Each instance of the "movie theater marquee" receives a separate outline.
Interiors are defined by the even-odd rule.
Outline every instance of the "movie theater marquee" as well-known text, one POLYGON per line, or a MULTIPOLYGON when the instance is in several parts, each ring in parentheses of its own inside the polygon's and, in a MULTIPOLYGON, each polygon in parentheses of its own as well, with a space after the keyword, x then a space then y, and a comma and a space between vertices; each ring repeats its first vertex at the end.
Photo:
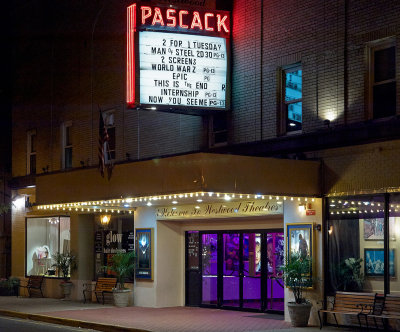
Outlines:
POLYGON ((230 12, 220 11, 206 11, 134 4, 127 8, 127 103, 130 108, 139 107, 144 108, 176 111, 184 113, 194 111, 201 115, 201 110, 226 110, 230 108, 230 84, 228 78, 229 58, 230 12))

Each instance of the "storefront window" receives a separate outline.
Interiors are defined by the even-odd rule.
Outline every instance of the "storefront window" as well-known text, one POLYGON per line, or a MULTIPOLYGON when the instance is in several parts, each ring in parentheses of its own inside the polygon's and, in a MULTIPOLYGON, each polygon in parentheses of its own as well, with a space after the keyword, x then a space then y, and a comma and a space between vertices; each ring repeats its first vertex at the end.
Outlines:
POLYGON ((329 218, 328 223, 328 250, 327 287, 328 295, 338 291, 365 292, 384 292, 384 224, 385 212, 384 195, 380 196, 365 196, 332 198, 328 199, 329 218))
MULTIPOLYGON (((109 265, 112 258, 117 252, 126 252, 134 250, 134 220, 132 216, 111 216, 109 223, 105 225, 101 224, 99 219, 96 224, 94 238, 95 263, 96 279, 99 277, 113 277, 116 275, 112 271, 104 268, 104 267, 109 265)), ((127 281, 133 281, 135 275, 132 275, 127 281)))
POLYGON ((400 294, 400 282, 399 278, 400 274, 400 213, 400 194, 391 195, 389 206, 389 262, 390 284, 390 293, 395 294, 400 294))
POLYGON ((27 218, 26 227, 26 275, 45 275, 51 277, 58 277, 58 272, 52 265, 54 264, 53 255, 58 252, 62 253, 69 252, 70 248, 70 217, 63 217, 57 216, 55 217, 31 218, 27 218))

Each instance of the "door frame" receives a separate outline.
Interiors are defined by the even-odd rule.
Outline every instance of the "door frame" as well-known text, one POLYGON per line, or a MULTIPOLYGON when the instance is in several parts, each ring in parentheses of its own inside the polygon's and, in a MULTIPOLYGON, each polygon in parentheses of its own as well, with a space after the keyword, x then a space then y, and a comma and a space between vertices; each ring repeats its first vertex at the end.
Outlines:
MULTIPOLYGON (((202 277, 203 273, 202 258, 202 252, 203 248, 202 239, 202 234, 217 234, 217 302, 215 305, 211 304, 203 304, 201 300, 199 307, 224 309, 254 312, 262 312, 284 314, 284 311, 269 309, 267 307, 268 303, 273 299, 268 299, 268 289, 267 285, 268 277, 268 264, 267 241, 267 234, 272 233, 280 233, 284 234, 284 228, 272 228, 270 229, 250 229, 228 230, 199 230, 199 272, 201 280, 199 289, 200 293, 200 298, 202 300, 203 286, 202 277), (261 305, 260 309, 247 308, 243 308, 243 271, 244 267, 243 260, 243 233, 260 233, 262 238, 261 245, 261 286, 260 295, 261 305), (223 305, 223 265, 218 263, 223 261, 223 233, 229 234, 238 233, 240 237, 240 242, 239 249, 241 253, 239 257, 239 307, 223 305)), ((185 295, 185 299, 187 299, 188 290, 187 289, 188 282, 186 280, 185 295)), ((185 242, 185 262, 187 265, 187 255, 186 240, 185 242)), ((186 269, 185 265, 185 276, 187 276, 186 269)), ((186 230, 185 235, 185 240, 186 236, 186 230)))

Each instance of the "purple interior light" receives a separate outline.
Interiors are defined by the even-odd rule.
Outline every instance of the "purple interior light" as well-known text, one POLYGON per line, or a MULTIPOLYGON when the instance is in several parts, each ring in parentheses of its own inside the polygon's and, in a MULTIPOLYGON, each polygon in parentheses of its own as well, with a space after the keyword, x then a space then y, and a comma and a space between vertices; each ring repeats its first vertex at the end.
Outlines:
MULTIPOLYGON (((243 233, 242 253, 240 250, 240 233, 224 233, 222 237, 223 242, 222 247, 223 251, 222 255, 223 305, 238 307, 240 306, 240 255, 242 255, 243 265, 243 307, 248 308, 261 309, 261 263, 267 264, 267 277, 266 281, 267 297, 267 309, 279 310, 283 310, 284 296, 284 288, 283 281, 281 277, 281 267, 284 261, 284 236, 282 232, 276 232, 274 233, 268 233, 266 237, 259 233, 243 233), (264 262, 261 261, 261 250, 262 246, 266 246, 267 256, 263 258, 264 262)), ((218 234, 202 234, 202 266, 203 270, 202 279, 202 304, 217 304, 217 295, 218 265, 217 258, 218 238, 218 234)))

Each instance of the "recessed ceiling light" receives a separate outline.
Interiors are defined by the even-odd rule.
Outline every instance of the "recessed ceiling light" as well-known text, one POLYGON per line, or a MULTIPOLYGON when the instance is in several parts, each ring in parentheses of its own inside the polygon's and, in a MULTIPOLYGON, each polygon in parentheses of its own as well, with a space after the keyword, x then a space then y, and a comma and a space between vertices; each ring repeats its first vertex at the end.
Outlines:
POLYGON ((203 201, 202 199, 197 199, 197 203, 198 201, 199 203, 203 201))
POLYGON ((147 206, 151 206, 152 204, 153 203, 149 202, 148 201, 147 206))
POLYGON ((175 204, 179 203, 175 200, 171 202, 173 203, 171 204, 175 204))

